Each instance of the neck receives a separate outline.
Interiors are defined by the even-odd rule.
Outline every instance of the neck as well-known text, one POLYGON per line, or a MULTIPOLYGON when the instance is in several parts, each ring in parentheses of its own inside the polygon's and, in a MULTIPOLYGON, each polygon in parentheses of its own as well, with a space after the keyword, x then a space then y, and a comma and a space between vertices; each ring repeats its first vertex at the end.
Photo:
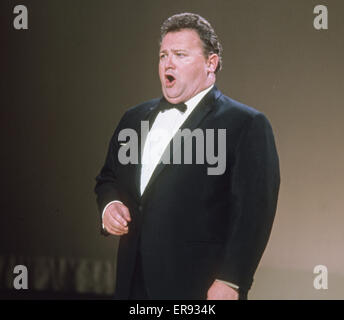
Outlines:
POLYGON ((215 82, 216 79, 214 74, 210 74, 213 75, 212 77, 208 76, 208 78, 206 82, 204 84, 193 96, 193 97, 189 98, 191 99, 198 94, 203 91, 207 89, 216 83, 215 82))

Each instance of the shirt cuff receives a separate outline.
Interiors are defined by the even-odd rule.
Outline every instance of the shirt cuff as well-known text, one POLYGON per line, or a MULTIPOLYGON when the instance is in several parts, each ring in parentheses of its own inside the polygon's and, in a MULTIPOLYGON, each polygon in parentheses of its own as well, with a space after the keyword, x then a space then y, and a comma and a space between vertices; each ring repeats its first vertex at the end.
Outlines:
POLYGON ((232 288, 238 291, 239 290, 239 286, 237 286, 237 285, 230 282, 225 281, 223 280, 215 279, 215 280, 226 284, 232 288))
MULTIPOLYGON (((117 202, 123 204, 122 202, 118 200, 116 200, 109 202, 104 208, 102 214, 102 222, 103 220, 104 214, 109 205, 110 205, 117 202)), ((105 227, 103 221, 102 223, 102 227, 105 231, 105 227)))

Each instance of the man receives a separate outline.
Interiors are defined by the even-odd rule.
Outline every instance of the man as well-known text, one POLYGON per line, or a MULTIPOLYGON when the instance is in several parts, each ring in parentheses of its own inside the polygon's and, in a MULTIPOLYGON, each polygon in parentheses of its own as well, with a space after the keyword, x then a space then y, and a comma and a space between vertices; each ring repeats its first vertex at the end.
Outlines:
POLYGON ((98 176, 95 190, 102 219, 104 233, 120 236, 117 266, 116 298, 123 299, 245 299, 252 283, 254 274, 267 243, 271 230, 276 208, 279 185, 279 164, 272 131, 269 123, 263 114, 225 96, 215 87, 216 73, 220 70, 222 48, 212 27, 205 19, 196 14, 185 13, 171 16, 161 26, 161 36, 159 69, 163 98, 152 100, 129 109, 121 120, 111 140, 105 164, 98 176), (225 161, 225 169, 215 174, 209 174, 209 163, 173 162, 176 152, 185 156, 191 153, 191 160, 195 159, 195 147, 182 149, 194 136, 185 137, 179 146, 173 143, 177 133, 185 129, 194 132, 201 130, 205 135, 211 130, 225 130, 224 139, 205 144, 204 153, 211 146, 225 161), (138 163, 123 161, 123 148, 133 141, 123 141, 123 129, 138 133, 137 145, 140 149, 138 163), (146 134, 141 132, 142 121, 148 121, 150 131, 146 134), (165 134, 156 135, 159 130, 165 134))

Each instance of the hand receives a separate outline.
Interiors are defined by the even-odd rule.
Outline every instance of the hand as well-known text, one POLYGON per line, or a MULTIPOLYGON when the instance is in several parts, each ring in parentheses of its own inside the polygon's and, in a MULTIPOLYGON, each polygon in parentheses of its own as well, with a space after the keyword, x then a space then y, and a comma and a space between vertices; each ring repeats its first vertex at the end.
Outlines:
POLYGON ((105 228, 108 233, 115 235, 119 235, 127 234, 129 230, 128 228, 128 224, 131 220, 129 209, 123 204, 118 202, 114 202, 108 206, 104 213, 103 219, 103 223, 105 228))
POLYGON ((235 289, 224 283, 219 281, 214 281, 210 288, 208 289, 207 296, 207 300, 237 300, 239 299, 239 295, 237 291, 235 289))

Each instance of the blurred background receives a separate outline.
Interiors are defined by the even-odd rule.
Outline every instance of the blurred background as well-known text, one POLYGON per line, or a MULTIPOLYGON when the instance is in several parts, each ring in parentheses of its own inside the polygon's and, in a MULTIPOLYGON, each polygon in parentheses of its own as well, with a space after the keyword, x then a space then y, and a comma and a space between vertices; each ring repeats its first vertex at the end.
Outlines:
POLYGON ((1 146, 2 178, 0 225, 0 298, 111 298, 114 290, 117 244, 118 238, 101 236, 94 192, 95 178, 103 164, 109 141, 120 118, 128 107, 161 95, 157 68, 159 31, 161 23, 172 14, 189 11, 200 14, 212 24, 223 45, 223 69, 218 75, 217 86, 225 94, 265 113, 272 123, 280 158, 281 172, 281 186, 277 213, 270 240, 257 271, 249 299, 344 299, 343 167, 344 72, 344 2, 340 0, 317 1, 309 0, 213 0, 135 1, 89 0, 13 1, 5 0, 0 3, 1 31, 1 146), (320 3, 328 8, 328 30, 317 30, 313 27, 314 7, 320 3), (20 3, 28 8, 28 30, 15 30, 13 9, 20 3), (25 265, 28 270, 28 290, 13 290, 15 265, 25 265), (315 265, 325 265, 328 271, 328 289, 314 289, 313 282, 316 276, 313 272, 315 265))

